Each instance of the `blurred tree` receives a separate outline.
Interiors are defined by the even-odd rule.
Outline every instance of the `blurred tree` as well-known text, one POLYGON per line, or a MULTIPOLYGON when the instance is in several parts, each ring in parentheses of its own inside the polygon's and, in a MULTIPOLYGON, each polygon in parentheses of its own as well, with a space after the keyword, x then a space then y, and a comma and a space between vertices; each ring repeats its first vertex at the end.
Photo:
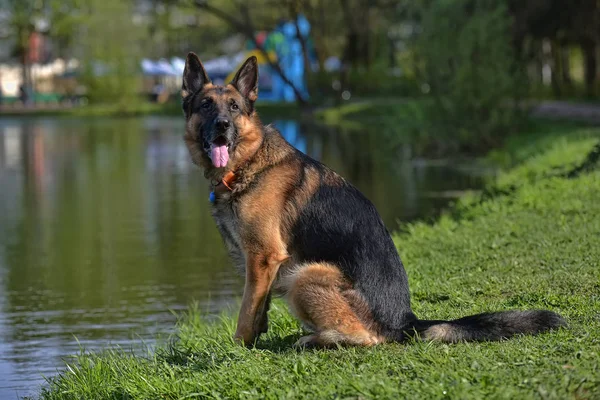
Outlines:
POLYGON ((431 125, 428 131, 435 137, 474 147, 497 145, 507 133, 511 131, 517 122, 516 97, 520 82, 516 60, 510 39, 510 20, 507 8, 502 3, 495 0, 450 0, 430 1, 422 0, 411 3, 413 17, 418 23, 420 32, 416 37, 413 48, 417 62, 419 76, 422 81, 422 90, 430 98, 425 107, 426 119, 431 125))
POLYGON ((580 46, 584 59, 584 75, 587 95, 591 96, 596 94, 598 70, 597 50, 600 43, 600 3, 595 0, 508 0, 509 8, 514 20, 513 29, 513 39, 515 47, 523 62, 536 58, 536 47, 532 45, 531 41, 535 41, 539 47, 544 39, 551 44, 554 58, 552 76, 555 94, 559 96, 563 93, 563 86, 570 87, 572 82, 570 74, 570 64, 568 48, 574 46, 580 46))
POLYGON ((83 66, 83 81, 88 89, 88 97, 93 101, 100 102, 113 101, 117 100, 125 107, 132 102, 137 101, 139 92, 139 65, 142 54, 142 40, 143 30, 141 26, 132 19, 133 11, 133 2, 118 0, 86 0, 81 11, 87 16, 83 22, 78 40, 81 50, 83 66))
POLYGON ((78 35, 82 26, 86 23, 87 15, 83 12, 84 6, 87 0, 45 0, 46 5, 45 10, 45 15, 49 22, 49 26, 47 34, 53 45, 53 57, 71 58, 75 56, 78 35))
POLYGON ((22 65, 22 82, 25 88, 32 88, 33 84, 30 69, 32 62, 46 62, 48 57, 68 57, 73 56, 74 46, 77 42, 76 38, 85 17, 80 11, 87 0, 0 0, 0 8, 3 12, 0 18, 0 23, 4 25, 7 32, 3 39, 9 42, 12 49, 12 54, 22 65), (51 43, 54 51, 49 53, 49 43, 51 43), (49 40, 40 41, 42 37, 49 40))
POLYGON ((198 43, 210 43, 210 46, 202 46, 202 57, 214 57, 222 55, 221 44, 231 38, 234 31, 220 19, 208 13, 203 13, 189 1, 171 0, 148 0, 141 3, 145 5, 145 14, 147 18, 145 24, 148 33, 144 36, 145 56, 152 59, 162 58, 179 57, 198 46, 198 43))
MULTIPOLYGON (((141 56, 154 59, 183 55, 190 50, 199 50, 204 59, 243 49, 243 39, 254 41, 258 31, 272 31, 282 20, 294 20, 302 13, 311 23, 311 42, 301 41, 308 81, 312 81, 311 91, 339 96, 341 91, 349 90, 358 95, 385 93, 395 95, 401 91, 395 89, 400 81, 414 85, 414 65, 407 63, 429 45, 420 41, 406 48, 406 38, 397 39, 399 33, 412 29, 410 36, 431 20, 429 13, 435 12, 434 0, 118 0, 0 0, 0 38, 10 42, 14 55, 23 65, 24 82, 30 83, 31 48, 40 29, 52 44, 52 57, 78 58, 89 68, 91 64, 107 66, 108 70, 117 71, 127 85, 96 85, 95 93, 119 93, 134 82, 124 75, 130 76, 141 56), (325 61, 331 57, 340 58, 342 67, 338 76, 324 70, 325 61), (310 77, 309 53, 316 55, 320 72, 310 77)), ((510 35, 501 37, 512 43, 520 67, 537 64, 539 77, 543 68, 551 67, 552 88, 559 97, 575 87, 571 74, 572 48, 580 48, 586 93, 596 95, 598 83, 598 50, 600 43, 600 3, 596 0, 502 0, 496 3, 500 8, 506 3, 512 20, 508 22, 510 35)), ((481 0, 442 0, 437 7, 444 7, 450 13, 474 10, 480 7, 481 0)), ((448 42, 465 41, 458 30, 447 29, 448 42)), ((447 39, 430 36, 432 46, 447 39)), ((283 75, 277 65, 273 65, 275 72, 283 75)), ((92 81, 92 74, 86 74, 86 81, 92 81)), ((297 89, 296 96, 304 102, 297 89)))

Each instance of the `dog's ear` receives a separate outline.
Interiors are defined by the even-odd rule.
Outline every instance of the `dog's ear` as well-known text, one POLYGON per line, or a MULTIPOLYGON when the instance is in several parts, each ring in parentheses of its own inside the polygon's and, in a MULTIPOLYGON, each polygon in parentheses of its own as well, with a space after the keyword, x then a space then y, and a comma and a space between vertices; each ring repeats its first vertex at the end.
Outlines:
POLYGON ((256 101, 258 97, 258 65, 256 56, 250 56, 244 63, 240 69, 239 69, 231 83, 240 93, 252 103, 256 101))
POLYGON ((182 93, 182 97, 184 98, 200 90, 205 84, 210 83, 210 80, 201 62, 196 54, 190 51, 187 56, 186 62, 183 74, 182 93))

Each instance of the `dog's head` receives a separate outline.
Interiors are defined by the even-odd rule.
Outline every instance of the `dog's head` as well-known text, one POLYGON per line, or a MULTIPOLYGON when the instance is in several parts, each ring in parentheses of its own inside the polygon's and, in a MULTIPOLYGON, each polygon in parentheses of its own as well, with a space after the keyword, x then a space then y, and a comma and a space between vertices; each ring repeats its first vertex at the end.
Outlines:
POLYGON ((231 83, 225 86, 213 85, 198 57, 193 53, 189 53, 185 65, 182 88, 183 108, 186 120, 185 141, 195 164, 205 168, 206 175, 218 175, 228 170, 234 170, 243 162, 248 160, 256 151, 262 141, 262 132, 261 125, 254 108, 254 104, 258 96, 258 68, 256 56, 249 57, 238 71, 231 83))

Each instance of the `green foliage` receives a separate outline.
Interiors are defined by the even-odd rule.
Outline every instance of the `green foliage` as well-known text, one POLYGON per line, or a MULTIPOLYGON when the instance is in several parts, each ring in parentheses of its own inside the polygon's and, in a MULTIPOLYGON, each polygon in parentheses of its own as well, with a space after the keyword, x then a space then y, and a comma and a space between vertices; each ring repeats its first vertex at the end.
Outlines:
POLYGON ((47 0, 47 14, 50 22, 48 35, 53 41, 56 56, 66 58, 70 58, 74 53, 73 47, 77 42, 80 27, 87 21, 87 15, 81 11, 86 3, 86 0, 47 0))
POLYGON ((420 32, 414 42, 414 51, 423 90, 432 100, 424 103, 428 124, 425 128, 430 135, 441 140, 449 139, 467 147, 487 147, 500 143, 503 136, 512 131, 518 126, 518 112, 514 102, 520 82, 510 39, 510 20, 504 3, 490 0, 415 1, 413 13, 419 27, 420 32))
MULTIPOLYGON (((415 312, 423 318, 453 318, 489 310, 545 308, 559 312, 568 319, 569 328, 537 336, 524 336, 497 343, 466 343, 451 345, 419 342, 380 345, 374 348, 343 348, 328 350, 295 351, 290 346, 302 333, 301 328, 278 301, 270 313, 270 330, 252 350, 238 346, 231 340, 236 321, 227 314, 210 321, 194 308, 183 317, 173 340, 159 345, 157 351, 140 356, 118 349, 98 354, 82 353, 41 392, 41 399, 83 399, 284 398, 454 398, 469 399, 598 398, 600 394, 600 319, 600 248, 597 244, 600 227, 600 167, 570 179, 562 175, 539 173, 509 194, 483 200, 472 206, 470 217, 458 220, 445 216, 436 225, 411 224, 405 232, 394 237, 405 263, 410 281, 415 312)), ((523 177, 523 170, 553 169, 562 163, 566 170, 583 161, 592 141, 572 139, 553 147, 545 154, 540 154, 505 176, 523 177)))
POLYGON ((121 0, 88 0, 86 5, 81 11, 88 15, 82 28, 81 46, 84 50, 83 82, 87 88, 90 100, 94 102, 116 102, 120 104, 129 104, 138 101, 140 80, 139 61, 141 57, 140 42, 142 35, 141 28, 133 24, 131 19, 132 9, 132 4, 121 0))
MULTIPOLYGON (((12 54, 21 60, 28 50, 28 42, 31 34, 34 30, 34 24, 35 18, 40 16, 43 6, 42 2, 31 0, 0 0, 0 9, 5 12, 0 15, 0 22, 8 32, 12 41, 13 47, 12 54)), ((0 36, 0 40, 5 38, 0 36)))

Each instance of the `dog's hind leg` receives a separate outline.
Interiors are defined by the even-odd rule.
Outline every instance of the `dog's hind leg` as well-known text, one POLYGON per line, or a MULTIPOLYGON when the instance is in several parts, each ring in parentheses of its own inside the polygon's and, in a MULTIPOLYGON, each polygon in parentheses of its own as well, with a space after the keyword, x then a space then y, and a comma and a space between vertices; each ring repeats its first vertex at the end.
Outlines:
POLYGON ((303 323, 314 328, 315 333, 299 339, 295 346, 306 346, 329 347, 337 344, 346 345, 371 346, 384 341, 373 329, 373 324, 368 321, 368 314, 365 310, 366 306, 356 299, 356 292, 337 267, 331 264, 323 263, 313 263, 299 268, 286 278, 287 296, 292 311, 303 323))

